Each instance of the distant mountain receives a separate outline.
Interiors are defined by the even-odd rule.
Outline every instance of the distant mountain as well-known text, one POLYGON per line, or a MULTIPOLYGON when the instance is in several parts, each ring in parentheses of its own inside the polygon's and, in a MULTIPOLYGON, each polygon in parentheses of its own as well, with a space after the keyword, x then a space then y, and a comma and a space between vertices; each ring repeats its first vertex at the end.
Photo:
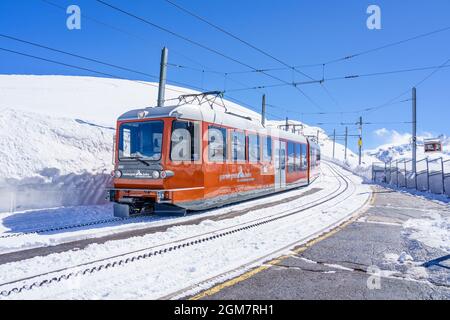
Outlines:
MULTIPOLYGON (((382 145, 374 149, 365 151, 365 154, 369 156, 374 157, 383 162, 387 162, 412 157, 412 143, 392 143, 388 144, 382 145)), ((439 157, 450 158, 450 137, 443 135, 437 137, 441 140, 443 147, 443 153, 424 153, 424 139, 428 139, 432 136, 419 136, 417 142, 417 156, 418 160, 428 157, 431 159, 437 158, 439 157)))

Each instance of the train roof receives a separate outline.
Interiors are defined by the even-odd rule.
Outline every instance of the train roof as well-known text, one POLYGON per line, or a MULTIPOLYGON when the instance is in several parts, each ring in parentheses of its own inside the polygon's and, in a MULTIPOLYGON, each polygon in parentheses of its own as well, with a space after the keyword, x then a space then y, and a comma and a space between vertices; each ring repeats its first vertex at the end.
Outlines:
POLYGON ((152 119, 166 117, 171 117, 179 119, 203 121, 223 126, 231 127, 243 130, 250 130, 264 134, 269 131, 270 135, 289 140, 305 143, 308 141, 305 136, 286 131, 267 125, 264 127, 261 123, 261 116, 257 113, 242 107, 230 106, 200 104, 190 104, 185 104, 160 107, 150 107, 131 110, 121 115, 118 120, 120 121, 144 119, 152 119))

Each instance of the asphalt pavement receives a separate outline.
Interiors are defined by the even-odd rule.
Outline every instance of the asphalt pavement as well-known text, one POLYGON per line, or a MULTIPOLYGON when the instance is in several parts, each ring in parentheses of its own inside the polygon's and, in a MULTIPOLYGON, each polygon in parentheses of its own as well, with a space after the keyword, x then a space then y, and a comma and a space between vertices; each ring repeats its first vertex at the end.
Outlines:
POLYGON ((341 230, 327 237, 304 250, 300 247, 293 250, 292 254, 267 263, 268 268, 262 268, 249 277, 245 275, 232 280, 233 285, 221 284, 200 294, 203 299, 361 299, 450 299, 450 257, 446 252, 428 246, 410 237, 411 231, 402 225, 409 219, 426 218, 432 211, 444 216, 450 216, 450 207, 435 202, 376 186, 374 190, 374 198, 368 209, 354 221, 341 230), (439 264, 433 261, 442 258, 439 264), (430 262, 424 267, 425 262, 430 262))

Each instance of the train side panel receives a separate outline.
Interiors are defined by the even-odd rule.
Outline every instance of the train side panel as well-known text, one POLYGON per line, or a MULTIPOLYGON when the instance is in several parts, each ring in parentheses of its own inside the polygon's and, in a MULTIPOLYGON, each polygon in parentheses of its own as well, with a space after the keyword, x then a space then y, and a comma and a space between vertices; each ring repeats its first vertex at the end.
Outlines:
POLYGON ((129 206, 134 213, 142 212, 146 208, 164 204, 190 210, 201 210, 297 187, 306 185, 319 175, 320 155, 320 147, 301 136, 278 131, 274 136, 264 128, 249 129, 242 125, 238 128, 233 127, 234 122, 228 121, 228 125, 205 121, 201 119, 181 119, 167 116, 141 119, 130 118, 120 119, 117 124, 115 151, 116 149, 114 186, 109 193, 110 199, 120 205, 129 206), (148 155, 150 146, 153 150, 152 156, 148 155), (153 135, 149 140, 145 140, 149 134, 153 135), (184 144, 188 148, 177 148, 184 144), (121 158, 120 153, 129 155, 121 158), (147 154, 147 158, 140 154, 147 154))

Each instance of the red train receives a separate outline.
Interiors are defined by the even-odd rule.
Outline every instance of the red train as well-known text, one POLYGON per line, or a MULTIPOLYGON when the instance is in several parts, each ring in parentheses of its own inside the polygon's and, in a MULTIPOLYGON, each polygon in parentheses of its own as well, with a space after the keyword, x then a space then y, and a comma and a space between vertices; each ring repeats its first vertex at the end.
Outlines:
POLYGON ((183 214, 188 210, 202 210, 306 185, 319 175, 320 150, 317 144, 309 140, 305 136, 262 125, 260 120, 247 117, 242 110, 231 111, 223 105, 213 104, 208 105, 185 103, 180 105, 133 110, 121 115, 117 122, 115 149, 114 187, 108 190, 109 199, 114 202, 114 216, 124 217, 134 214, 157 212, 175 212, 183 214))

